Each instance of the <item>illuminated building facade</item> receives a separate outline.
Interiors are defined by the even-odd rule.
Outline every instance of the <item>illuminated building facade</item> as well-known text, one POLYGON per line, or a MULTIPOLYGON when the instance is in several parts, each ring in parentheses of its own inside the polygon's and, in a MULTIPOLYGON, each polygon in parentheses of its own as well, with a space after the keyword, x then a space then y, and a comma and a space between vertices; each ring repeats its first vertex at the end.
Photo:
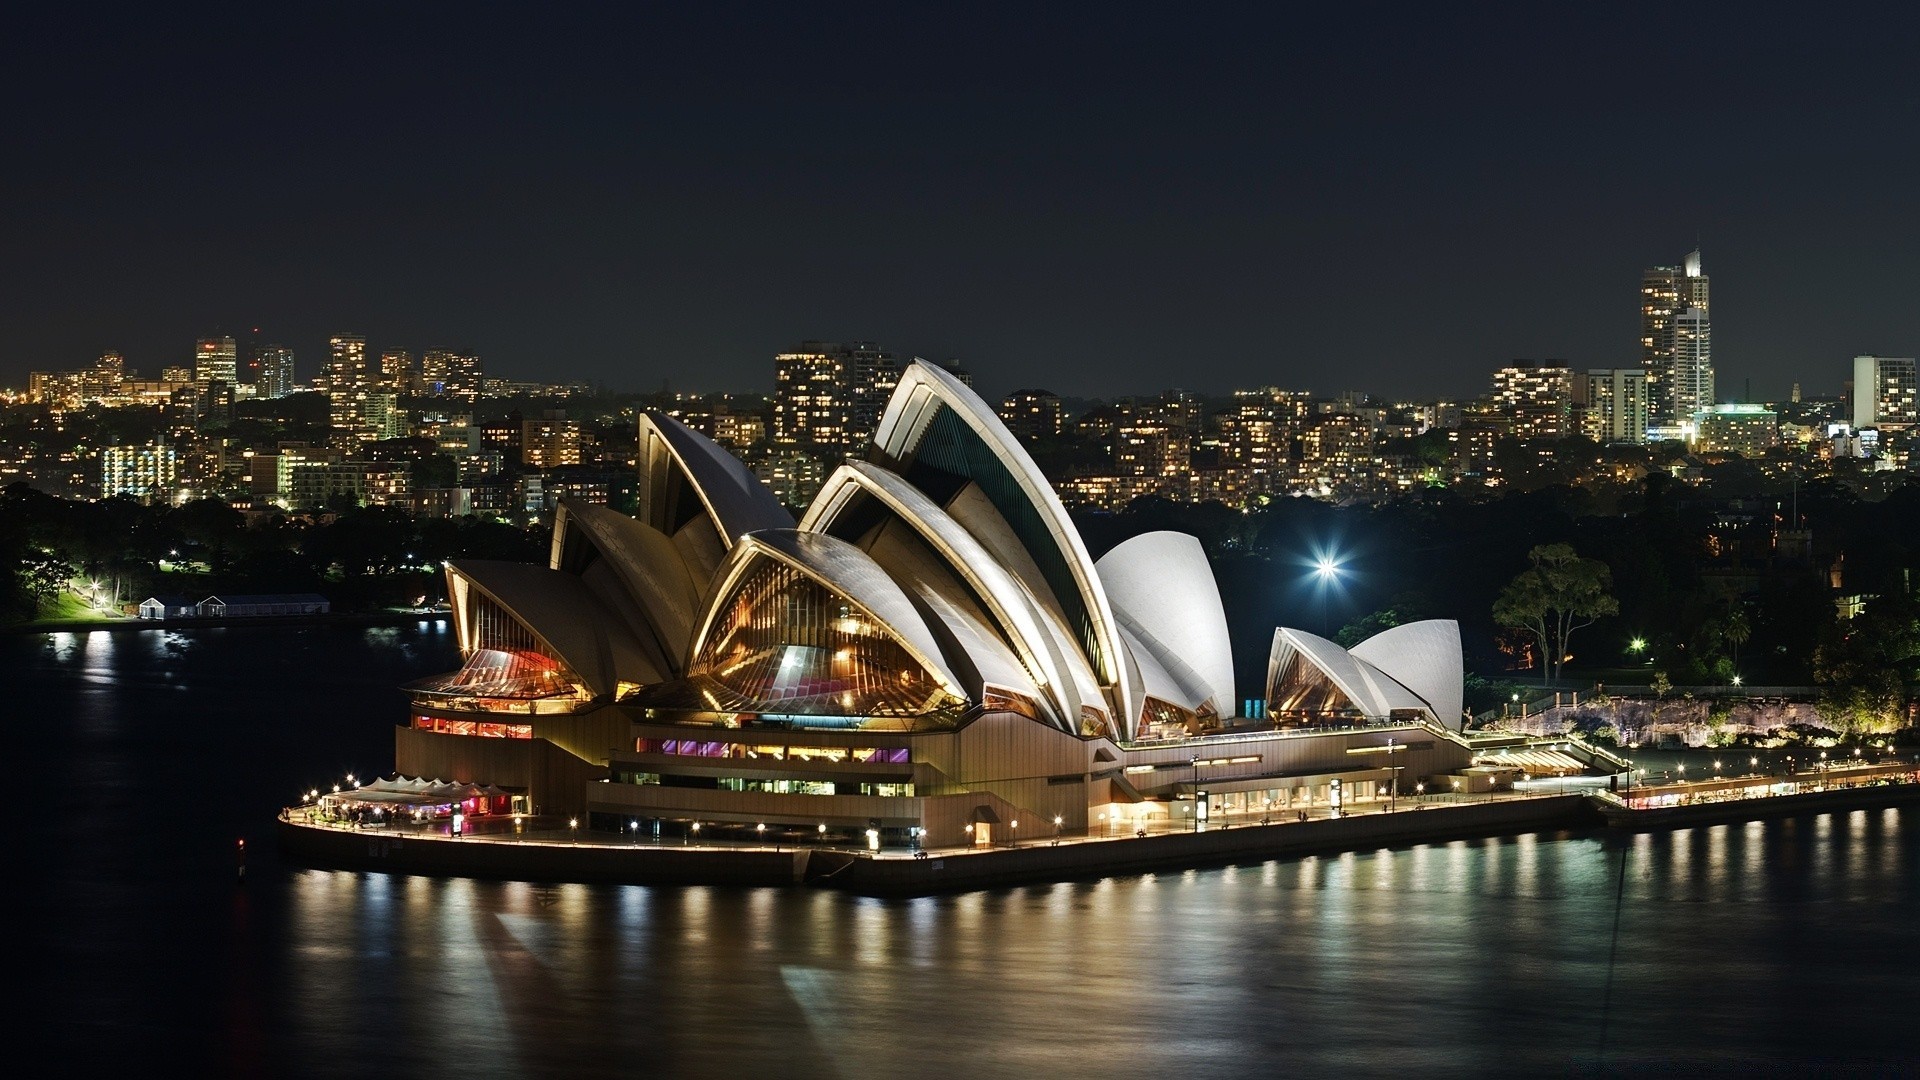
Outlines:
POLYGON ((255 380, 255 396, 261 398, 280 398, 295 392, 295 356, 292 350, 282 345, 271 344, 264 347, 258 355, 259 368, 255 380))
POLYGON ((1920 422, 1920 401, 1916 401, 1916 358, 1886 357, 1863 355, 1854 357, 1851 387, 1852 408, 1851 415, 1853 429, 1876 428, 1887 430, 1904 430, 1920 422))
POLYGON ((1517 361, 1494 372, 1492 383, 1491 408, 1510 419, 1509 437, 1521 439, 1544 439, 1563 438, 1572 433, 1573 373, 1564 363, 1517 361))
POLYGON ((998 414, 1013 436, 1025 440, 1054 437, 1061 434, 1063 422, 1062 403, 1058 395, 1043 389, 1025 389, 1012 391, 1003 400, 998 414))
POLYGON ((1597 442, 1638 444, 1645 442, 1649 419, 1648 404, 1649 384, 1642 368, 1588 370, 1573 377, 1574 403, 1578 416, 1578 431, 1597 442))
POLYGON ((1701 451, 1739 454, 1743 456, 1757 456, 1780 444, 1778 417, 1772 410, 1758 404, 1720 404, 1701 411, 1694 416, 1695 448, 1701 451))
POLYGON ((179 459, 173 447, 163 444, 150 444, 139 446, 115 446, 103 448, 100 453, 101 473, 101 496, 110 498, 119 495, 131 496, 144 502, 169 501, 176 490, 179 473, 179 459))
POLYGON ((205 393, 213 382, 221 382, 230 387, 237 385, 238 352, 235 340, 230 335, 221 337, 201 339, 196 343, 193 366, 193 382, 196 389, 205 393))

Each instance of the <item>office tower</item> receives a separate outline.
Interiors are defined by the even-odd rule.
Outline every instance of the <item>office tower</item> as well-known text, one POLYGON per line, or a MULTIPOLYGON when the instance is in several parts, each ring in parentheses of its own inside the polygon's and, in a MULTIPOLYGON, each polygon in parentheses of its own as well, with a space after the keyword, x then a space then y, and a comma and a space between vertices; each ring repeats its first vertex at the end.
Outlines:
POLYGON ((193 369, 193 380, 196 388, 204 392, 213 381, 220 381, 231 387, 238 382, 237 345, 231 336, 201 339, 196 344, 193 369))
POLYGON ((1897 430, 1910 427, 1920 420, 1920 402, 1916 402, 1916 360, 1912 357, 1901 358, 1861 355, 1854 358, 1853 365, 1851 421, 1854 429, 1873 428, 1897 430))
POLYGON ((1062 430, 1062 403, 1058 395, 1043 389, 1014 390, 1004 398, 999 411, 1000 418, 1014 435, 1023 440, 1058 436, 1062 430))
MULTIPOLYGON (((1708 367, 1704 380, 1709 390, 1704 401, 1685 408, 1675 395, 1676 337, 1681 316, 1693 308, 1699 312, 1693 330, 1698 332, 1707 325, 1709 309, 1709 280, 1702 270, 1701 253, 1697 249, 1686 256, 1681 266, 1658 266, 1644 270, 1641 284, 1642 368, 1650 384, 1649 415, 1651 424, 1668 425, 1689 421, 1692 412, 1712 402, 1710 354, 1705 357, 1708 367)), ((1696 391, 1701 380, 1697 371, 1687 377, 1696 391)))
POLYGON ((1494 372, 1491 408, 1510 421, 1510 437, 1523 439, 1562 438, 1572 433, 1571 414, 1573 391, 1573 372, 1564 362, 1518 360, 1494 372))
POLYGON ((1648 382, 1642 368, 1594 369, 1576 376, 1573 381, 1574 401, 1580 416, 1579 431, 1601 443, 1644 443, 1648 424, 1648 382))
POLYGON ((1673 320, 1670 368, 1666 383, 1672 423, 1686 423, 1715 403, 1715 375, 1712 361, 1710 321, 1705 307, 1690 307, 1676 313, 1673 320))
POLYGON ((257 368, 255 372, 255 396, 261 398, 274 398, 285 397, 295 391, 295 360, 293 351, 282 345, 270 344, 261 349, 256 357, 257 368))
POLYGON ((408 351, 395 349, 384 351, 380 357, 377 384, 381 390, 398 394, 411 392, 413 379, 413 359, 408 351))

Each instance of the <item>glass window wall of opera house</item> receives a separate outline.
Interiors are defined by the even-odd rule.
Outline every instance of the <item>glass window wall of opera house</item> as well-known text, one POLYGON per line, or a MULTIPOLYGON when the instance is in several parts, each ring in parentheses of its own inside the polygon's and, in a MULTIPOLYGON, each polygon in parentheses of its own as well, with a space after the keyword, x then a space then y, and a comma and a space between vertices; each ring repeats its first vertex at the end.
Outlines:
POLYGON ((1050 485, 987 404, 943 369, 916 361, 905 369, 864 453, 838 467, 798 522, 738 459, 670 416, 649 412, 638 420, 638 513, 562 501, 546 565, 460 560, 446 569, 462 667, 410 685, 412 722, 396 729, 396 771, 489 785, 521 795, 536 813, 578 817, 605 829, 677 836, 701 822, 704 836, 872 836, 935 847, 1017 840, 1014 822, 1044 823, 1044 836, 1207 819, 1210 808, 1323 805, 1339 793, 1391 794, 1467 766, 1470 754, 1455 732, 1461 712, 1461 651, 1456 624, 1435 620, 1393 628, 1349 650, 1295 628, 1276 629, 1262 697, 1242 714, 1219 591, 1200 543, 1184 533, 1146 532, 1094 559, 1050 485))

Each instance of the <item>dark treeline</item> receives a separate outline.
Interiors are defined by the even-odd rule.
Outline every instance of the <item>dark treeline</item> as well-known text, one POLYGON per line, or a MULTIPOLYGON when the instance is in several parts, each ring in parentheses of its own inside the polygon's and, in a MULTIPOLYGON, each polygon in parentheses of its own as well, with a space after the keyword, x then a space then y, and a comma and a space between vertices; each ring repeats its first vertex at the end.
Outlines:
POLYGON ((23 621, 42 613, 71 581, 97 582, 105 605, 135 604, 151 595, 182 593, 195 600, 216 592, 317 592, 327 595, 337 610, 357 610, 441 599, 445 592, 439 562, 460 557, 540 562, 546 555, 546 534, 478 518, 417 520, 401 510, 369 506, 309 518, 276 514, 249 516, 217 500, 202 500, 175 508, 146 506, 125 497, 89 502, 60 499, 18 483, 0 489, 0 621, 23 621))

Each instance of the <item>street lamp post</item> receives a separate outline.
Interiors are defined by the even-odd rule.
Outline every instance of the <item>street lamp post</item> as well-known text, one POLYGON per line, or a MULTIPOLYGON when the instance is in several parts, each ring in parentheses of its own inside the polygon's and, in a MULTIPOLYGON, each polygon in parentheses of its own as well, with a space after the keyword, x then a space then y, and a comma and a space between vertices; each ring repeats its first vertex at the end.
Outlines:
POLYGON ((1394 813, 1394 807, 1399 807, 1396 799, 1400 798, 1400 773, 1394 773, 1394 736, 1386 736, 1386 813, 1394 813))
POLYGON ((1010 820, 1010 846, 1017 848, 1017 837, 1018 819, 1010 820))
POLYGON ((1190 785, 1193 805, 1190 815, 1192 823, 1191 831, 1198 832, 1200 794, 1197 783, 1198 756, 1190 756, 1190 785))

